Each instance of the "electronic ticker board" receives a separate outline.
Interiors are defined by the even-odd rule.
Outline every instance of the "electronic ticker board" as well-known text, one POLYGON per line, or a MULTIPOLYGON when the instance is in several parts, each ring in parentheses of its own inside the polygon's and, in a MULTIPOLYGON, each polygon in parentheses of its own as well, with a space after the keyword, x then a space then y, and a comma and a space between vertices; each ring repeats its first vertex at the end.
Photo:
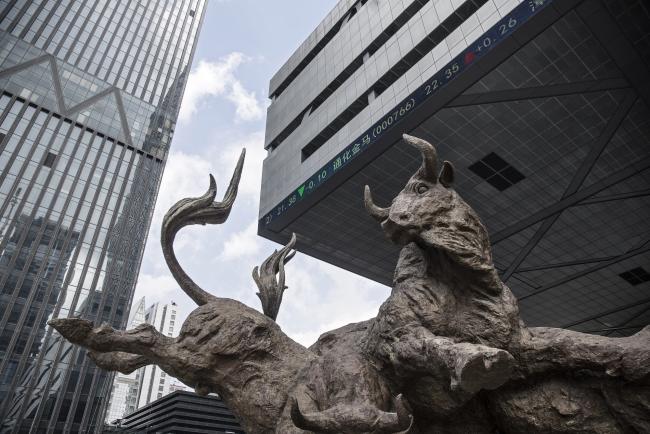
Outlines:
POLYGON ((402 119, 427 100, 435 96, 438 91, 450 82, 479 59, 485 55, 527 21, 541 10, 550 4, 554 0, 531 0, 521 3, 516 7, 441 69, 432 77, 374 124, 353 142, 341 151, 319 170, 299 186, 286 198, 260 219, 260 226, 265 228, 275 220, 302 201, 335 175, 378 140, 389 130, 396 127, 402 119))

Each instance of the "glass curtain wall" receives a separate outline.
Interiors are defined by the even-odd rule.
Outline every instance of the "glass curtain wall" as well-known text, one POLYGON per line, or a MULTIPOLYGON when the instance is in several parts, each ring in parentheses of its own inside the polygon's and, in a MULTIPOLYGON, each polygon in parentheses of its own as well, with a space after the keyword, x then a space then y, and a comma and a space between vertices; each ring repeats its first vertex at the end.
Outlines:
POLYGON ((76 0, 0 1, 0 433, 101 432, 113 375, 96 368, 83 349, 65 342, 47 323, 50 318, 78 316, 122 328, 126 322, 157 193, 204 10, 205 0, 164 1, 158 0, 119 2, 104 0, 76 0))

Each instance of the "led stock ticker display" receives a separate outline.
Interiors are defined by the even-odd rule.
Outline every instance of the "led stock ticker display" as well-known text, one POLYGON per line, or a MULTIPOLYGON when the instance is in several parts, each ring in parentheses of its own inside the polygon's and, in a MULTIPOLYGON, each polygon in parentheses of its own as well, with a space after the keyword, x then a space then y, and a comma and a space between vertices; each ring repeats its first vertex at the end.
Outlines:
POLYGON ((425 101, 432 97, 443 87, 472 65, 475 61, 484 56, 500 42, 506 38, 543 8, 552 2, 552 0, 530 0, 520 4, 463 51, 393 109, 376 122, 352 143, 341 151, 316 173, 304 182, 280 203, 260 219, 261 227, 266 227, 308 196, 347 165, 370 146, 381 138, 386 131, 394 127, 406 116, 425 101))

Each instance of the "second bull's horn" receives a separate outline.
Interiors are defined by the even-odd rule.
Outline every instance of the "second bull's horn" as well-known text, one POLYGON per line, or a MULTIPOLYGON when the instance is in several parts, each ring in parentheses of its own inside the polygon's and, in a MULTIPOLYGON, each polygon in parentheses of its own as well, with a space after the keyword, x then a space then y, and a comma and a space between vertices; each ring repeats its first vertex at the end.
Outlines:
POLYGON ((381 222, 388 218, 389 212, 389 208, 383 208, 376 205, 373 201, 369 186, 366 184, 364 191, 364 204, 367 211, 372 217, 381 222))
POLYGON ((422 157, 422 165, 416 175, 423 180, 436 183, 437 177, 437 152, 434 146, 430 143, 422 139, 405 134, 403 136, 404 141, 420 150, 422 157))

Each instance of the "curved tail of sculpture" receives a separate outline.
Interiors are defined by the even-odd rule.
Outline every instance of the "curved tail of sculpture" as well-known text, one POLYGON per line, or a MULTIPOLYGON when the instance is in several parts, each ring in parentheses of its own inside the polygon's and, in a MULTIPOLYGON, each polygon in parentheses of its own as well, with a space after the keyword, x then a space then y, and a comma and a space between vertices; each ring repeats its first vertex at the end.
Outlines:
POLYGON ((262 263, 260 267, 255 267, 252 272, 252 276, 259 290, 257 294, 261 301, 264 314, 274 320, 276 320, 282 300, 283 293, 286 288, 284 266, 295 254, 294 247, 296 243, 296 236, 294 232, 291 238, 287 245, 278 251, 276 250, 262 263))
POLYGON ((185 226, 199 224, 219 224, 225 222, 229 215, 236 197, 245 157, 245 148, 241 153, 225 195, 221 202, 214 201, 217 191, 216 181, 210 174, 210 184, 207 192, 200 197, 182 199, 172 206, 163 218, 161 234, 161 243, 164 257, 171 272, 180 287, 199 305, 203 305, 216 298, 199 287, 187 274, 180 265, 174 253, 173 244, 177 232, 185 226))

